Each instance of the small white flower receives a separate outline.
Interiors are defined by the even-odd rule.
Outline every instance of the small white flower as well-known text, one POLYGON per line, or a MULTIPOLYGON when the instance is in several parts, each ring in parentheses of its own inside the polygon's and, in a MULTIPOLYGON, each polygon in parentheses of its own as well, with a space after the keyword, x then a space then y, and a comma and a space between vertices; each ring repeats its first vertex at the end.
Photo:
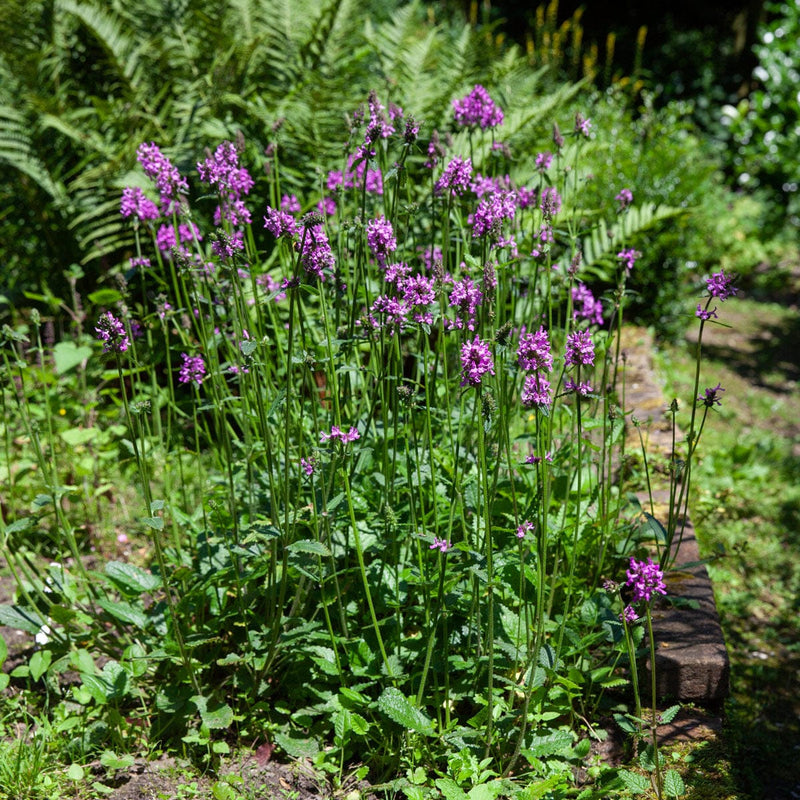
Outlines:
POLYGON ((45 624, 38 631, 35 636, 35 640, 37 644, 43 645, 47 644, 50 640, 50 634, 53 632, 49 625, 45 624))

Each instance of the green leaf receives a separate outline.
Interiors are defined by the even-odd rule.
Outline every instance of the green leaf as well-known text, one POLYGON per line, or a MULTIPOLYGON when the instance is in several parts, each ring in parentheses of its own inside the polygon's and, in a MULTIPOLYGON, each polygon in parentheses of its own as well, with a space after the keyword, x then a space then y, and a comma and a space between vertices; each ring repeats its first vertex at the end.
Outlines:
POLYGON ((133 595, 140 595, 146 592, 153 592, 161 586, 160 578, 130 563, 112 561, 105 566, 105 574, 119 589, 125 593, 133 595))
POLYGON ((208 728, 219 729, 226 729, 232 724, 234 715, 232 709, 226 704, 224 704, 212 710, 200 710, 200 715, 203 722, 208 728))
POLYGON ((101 755, 99 759, 102 766, 112 770, 125 769, 131 766, 135 763, 135 757, 130 754, 119 756, 112 751, 106 750, 101 755))
POLYGON ((629 734, 636 734, 638 730, 636 726, 627 716, 617 713, 614 714, 614 719, 623 731, 629 734))
POLYGON ((101 289, 89 294, 88 298, 91 303, 95 305, 110 306, 122 299, 122 295, 118 290, 112 289, 101 289))
POLYGON ((156 531, 162 531, 164 527, 164 522, 163 518, 159 517, 144 517, 139 519, 144 525, 156 531))
POLYGON ((36 651, 31 657, 29 664, 30 674, 34 681, 38 681, 47 670, 52 662, 52 652, 48 650, 44 651, 36 651))
POLYGON ((627 770, 621 770, 618 774, 627 790, 634 794, 643 794, 647 793, 650 787, 650 781, 645 777, 636 773, 631 772, 627 770))
POLYGON ((0 637, 0 666, 1 668, 8 655, 8 649, 5 640, 1 634, 0 637))
POLYGON ((378 699, 378 707, 381 712, 405 729, 428 735, 433 735, 433 722, 409 701, 400 690, 394 687, 387 687, 378 699))
POLYGON ((674 770, 668 770, 663 777, 663 790, 666 795, 670 797, 678 797, 685 793, 685 785, 679 773, 674 770))
POLYGON ((132 624, 142 629, 146 628, 149 621, 143 609, 126 602, 117 602, 108 600, 104 598, 97 599, 97 604, 113 617, 120 621, 132 624))
POLYGON ((445 797, 445 800, 466 800, 468 795, 461 789, 455 781, 448 777, 444 777, 435 780, 435 784, 445 797))
POLYGON ((249 357, 257 349, 258 343, 252 340, 245 340, 240 343, 240 351, 245 357, 249 357))
POLYGON ((40 616, 39 612, 22 606, 13 605, 0 605, 0 624, 9 627, 25 631, 35 636, 45 624, 45 620, 40 616))
POLYGON ((660 714, 660 724, 666 724, 671 723, 681 709, 681 705, 677 704, 670 707, 660 714))
POLYGON ((53 355, 56 372, 62 374, 74 368, 92 356, 93 351, 90 347, 77 345, 71 341, 63 341, 56 344, 53 349, 53 355))
POLYGON ((568 731, 562 731, 558 730, 546 735, 541 736, 537 735, 533 736, 530 745, 523 752, 536 758, 557 754, 567 749, 572 745, 573 739, 572 734, 568 731))
POLYGON ((481 783, 471 788, 467 795, 468 800, 494 800, 502 790, 502 783, 499 781, 494 781, 490 783, 481 783))
POLYGON ((288 550, 295 552, 311 553, 325 557, 329 557, 332 553, 327 546, 320 542, 309 540, 300 540, 288 545, 288 550))
POLYGON ((84 778, 84 770, 82 766, 76 763, 72 763, 66 771, 66 775, 69 780, 76 782, 82 781, 84 778))
POLYGON ((292 758, 298 759, 303 758, 313 758, 319 751, 319 746, 315 740, 302 738, 288 734, 284 734, 279 732, 275 732, 274 736, 276 744, 288 755, 292 758))
POLYGON ((74 447, 85 444, 95 439, 101 433, 100 429, 95 427, 85 428, 76 427, 61 432, 60 436, 68 446, 74 447))

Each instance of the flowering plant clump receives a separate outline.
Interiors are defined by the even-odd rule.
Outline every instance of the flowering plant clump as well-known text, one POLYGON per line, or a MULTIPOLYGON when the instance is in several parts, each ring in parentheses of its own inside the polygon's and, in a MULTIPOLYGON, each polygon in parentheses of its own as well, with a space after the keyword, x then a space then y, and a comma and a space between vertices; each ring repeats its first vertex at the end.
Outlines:
MULTIPOLYGON (((485 751, 487 773, 514 775, 533 742, 564 742, 562 720, 577 719, 634 664, 639 614, 649 624, 650 602, 665 592, 664 575, 681 517, 673 512, 655 562, 635 559, 642 537, 632 534, 641 516, 613 471, 627 413, 619 347, 626 285, 643 231, 630 189, 617 192, 599 254, 585 220, 602 220, 582 197, 589 174, 580 157, 602 133, 579 113, 566 143, 556 123, 551 142, 533 143, 528 160, 517 148, 518 131, 496 140, 506 114, 481 85, 438 108, 439 133, 373 91, 347 118, 339 159, 306 176, 283 160, 275 139, 266 152, 243 138, 214 143, 186 176, 151 141, 138 147, 138 163, 153 188, 125 187, 119 207, 137 246, 126 255, 117 288, 98 295, 116 308, 96 315, 95 331, 117 370, 93 366, 102 389, 87 400, 93 411, 73 434, 58 438, 56 419, 48 419, 49 440, 37 455, 53 501, 49 521, 68 543, 69 570, 84 571, 84 596, 59 572, 52 573, 79 615, 56 611, 44 581, 30 581, 24 555, 24 613, 19 615, 58 665, 75 658, 92 691, 75 694, 118 729, 108 741, 126 741, 140 706, 168 711, 177 744, 219 755, 240 730, 265 730, 287 754, 315 752, 320 768, 338 773, 361 757, 376 774, 399 753, 411 763, 423 757, 407 743, 425 735, 431 763, 453 763, 459 752, 485 751), (118 549, 145 539, 153 562, 86 572, 80 544, 57 492, 80 483, 57 476, 62 444, 113 443, 114 460, 141 502, 118 549), (85 620, 95 620, 103 681, 91 655, 69 655, 85 620), (612 608, 613 592, 597 588, 600 575, 623 576, 626 566, 631 605, 612 608), (626 641, 635 653, 624 664, 626 641)), ((723 389, 696 387, 682 479, 686 484, 700 432, 723 389)), ((720 272, 707 280, 700 329, 736 289, 720 272)), ((584 755, 577 744, 568 761, 528 758, 536 781, 562 770, 558 792, 584 755)), ((55 362, 65 377, 87 355, 67 342, 50 361, 40 346, 38 371, 55 362)), ((37 443, 38 419, 30 419, 18 439, 37 443)), ((30 379, 7 366, 21 392, 30 379)), ((51 410, 57 399, 36 375, 51 410)), ((100 474, 81 477, 86 486, 101 486, 100 474)), ((83 457, 64 467, 86 469, 83 457)), ((14 364, 26 354, 14 343, 14 364)))

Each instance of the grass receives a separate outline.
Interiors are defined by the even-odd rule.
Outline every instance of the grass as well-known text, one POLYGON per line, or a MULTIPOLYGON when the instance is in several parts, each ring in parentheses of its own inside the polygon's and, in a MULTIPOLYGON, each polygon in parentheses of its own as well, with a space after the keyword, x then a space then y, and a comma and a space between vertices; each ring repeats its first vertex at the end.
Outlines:
MULTIPOLYGON (((739 796, 753 798, 786 796, 800 784, 796 763, 800 739, 800 705, 796 691, 800 657, 800 621, 797 614, 800 595, 800 562, 795 558, 800 544, 800 401, 795 389, 800 361, 796 350, 800 313, 789 306, 743 298, 727 303, 721 318, 732 327, 707 326, 703 349, 707 383, 720 382, 726 390, 695 470, 691 509, 701 546, 706 556, 719 556, 709 566, 731 662, 731 696, 727 703, 725 739, 739 796)), ((690 333, 683 344, 660 347, 656 368, 665 377, 667 396, 685 397, 690 387, 696 345, 690 333)))

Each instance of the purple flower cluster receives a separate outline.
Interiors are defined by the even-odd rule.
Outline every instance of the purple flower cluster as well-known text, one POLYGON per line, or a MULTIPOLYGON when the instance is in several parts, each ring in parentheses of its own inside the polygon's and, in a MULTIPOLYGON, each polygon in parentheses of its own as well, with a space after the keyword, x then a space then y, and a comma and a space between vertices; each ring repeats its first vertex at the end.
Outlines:
POLYGON ((595 299, 590 289, 580 282, 572 288, 573 312, 573 320, 585 319, 594 324, 603 325, 602 304, 600 300, 595 299))
POLYGON ((368 246, 376 258, 378 263, 382 265, 386 263, 386 257, 397 249, 397 243, 391 223, 383 215, 375 219, 370 220, 367 224, 366 229, 368 246))
POLYGON ((122 353, 128 349, 130 342, 123 323, 112 314, 110 312, 106 312, 99 317, 95 330, 98 334, 98 338, 104 342, 103 353, 111 352, 122 353))
MULTIPOLYGON (((156 233, 156 242, 157 246, 162 252, 167 253, 180 244, 183 245, 201 241, 202 237, 198 227, 193 223, 188 224, 182 223, 178 227, 178 238, 176 239, 175 227, 171 224, 164 224, 159 227, 156 233)), ((185 255, 188 255, 188 249, 182 248, 185 255)))
POLYGON ((438 195, 446 191, 451 195, 462 194, 465 189, 469 186, 472 172, 472 163, 469 158, 453 157, 443 171, 442 175, 436 183, 434 189, 434 193, 438 195))
POLYGON ((290 238, 296 234, 298 229, 297 223, 294 217, 290 214, 282 210, 275 209, 267 206, 264 218, 264 227, 277 238, 284 236, 290 238))
POLYGON ((472 91, 464 97, 453 101, 454 115, 455 121, 458 125, 466 127, 478 127, 485 129, 497 127, 503 123, 504 115, 501 109, 494 102, 482 85, 475 85, 472 91))
POLYGON ((345 444, 352 442, 359 439, 360 435, 357 429, 351 426, 347 432, 342 431, 339 427, 334 425, 331 429, 330 433, 322 432, 320 434, 320 441, 324 443, 330 440, 338 440, 345 444))
POLYGON ((535 165, 537 170, 541 173, 545 172, 552 165, 553 155, 550 151, 545 151, 537 154, 535 158, 535 165))
POLYGON ((501 225, 504 219, 514 219, 516 210, 516 194, 511 191, 500 191, 481 199, 471 220, 474 238, 490 235, 494 238, 499 238, 501 225))
POLYGON ((588 331, 577 330, 568 335, 566 347, 565 362, 566 366, 583 365, 593 365, 595 356, 594 345, 588 331))
POLYGON ((432 550, 435 549, 439 549, 443 553, 447 553, 451 548, 450 542, 445 539, 440 539, 434 536, 433 543, 428 547, 432 550))
POLYGON ((716 405, 721 405, 721 399, 720 394, 726 390, 721 387, 721 384, 718 383, 716 387, 707 387, 703 395, 698 396, 697 401, 702 402, 705 407, 710 408, 716 405))
POLYGON ((631 272, 636 261, 642 254, 634 249, 629 248, 619 252, 617 255, 617 259, 624 264, 627 271, 631 272))
POLYGON ((493 360, 490 346, 476 334, 472 342, 466 342, 461 349, 462 376, 461 385, 480 386, 484 375, 488 374, 495 375, 493 360))
POLYGON ((626 575, 626 585, 632 589, 632 599, 633 603, 642 601, 649 602, 654 594, 666 595, 666 587, 663 581, 663 571, 649 557, 646 561, 639 561, 631 557, 626 575))
POLYGON ((471 331, 475 331, 476 314, 478 306, 482 304, 484 297, 480 287, 471 277, 467 275, 459 281, 453 281, 453 287, 449 295, 449 306, 458 308, 455 320, 445 322, 451 328, 461 329, 465 327, 471 331))
POLYGON ((429 305, 435 301, 434 279, 418 274, 401 280, 399 284, 405 303, 410 307, 415 321, 419 323, 432 324, 433 320, 432 314, 427 310, 429 305))
POLYGON ((301 467, 305 474, 309 477, 314 474, 316 467, 316 460, 313 456, 307 459, 303 457, 300 462, 301 463, 301 467))
POLYGON ((591 386, 588 382, 582 382, 578 383, 568 378, 565 382, 564 387, 566 392, 574 392, 584 397, 589 396, 593 390, 591 386))
POLYGON ((574 132, 579 135, 588 139, 592 125, 590 119, 584 117, 582 113, 578 112, 577 111, 575 119, 574 132))
POLYGON ((198 387, 203 382, 206 372, 205 364, 202 356, 190 356, 185 353, 181 353, 182 364, 179 371, 179 382, 184 383, 194 382, 198 387))
POLYGON ((618 210, 621 212, 628 208, 633 203, 633 195, 631 190, 627 188, 623 188, 615 197, 619 205, 618 210))
POLYGON ((382 172, 376 169, 369 169, 364 158, 359 159, 356 154, 351 154, 348 158, 347 167, 344 172, 340 170, 333 170, 328 172, 326 188, 333 193, 339 185, 345 188, 359 187, 365 182, 366 192, 379 195, 383 194, 382 172))
POLYGON ((162 215, 170 215, 177 207, 180 196, 188 193, 188 184, 186 180, 163 154, 155 143, 141 143, 137 150, 137 159, 142 166, 147 176, 154 180, 160 197, 162 215))
POLYGON ((706 279, 706 283, 710 296, 716 298, 721 302, 731 296, 735 296, 738 290, 733 284, 735 280, 735 276, 726 276, 723 269, 718 273, 714 273, 711 277, 706 279))
POLYGON ((543 215, 546 220, 551 220, 557 215, 561 208, 562 200, 560 195, 555 187, 545 187, 541 193, 540 206, 543 215))
POLYGON ((120 207, 120 212, 123 217, 127 218, 132 216, 141 221, 156 220, 160 215, 158 207, 155 203, 147 198, 139 187, 127 187, 123 189, 120 207))
POLYGON ((526 534, 533 531, 535 527, 534 523, 530 522, 529 520, 525 520, 517 527, 516 534, 517 538, 521 539, 525 538, 526 534))
POLYGON ((335 257, 332 250, 323 225, 317 224, 307 227, 302 237, 302 250, 300 242, 296 244, 296 248, 300 253, 300 262, 307 274, 321 280, 325 280, 325 272, 332 272, 336 266, 335 257))
POLYGON ((218 227, 225 221, 236 227, 251 223, 251 213, 245 206, 241 196, 248 194, 255 183, 246 169, 239 166, 237 147, 230 140, 220 143, 213 155, 196 165, 202 182, 218 187, 221 201, 215 212, 214 222, 218 227))
POLYGON ((549 338, 546 330, 542 325, 536 333, 526 333, 521 336, 518 347, 518 362, 521 368, 527 371, 535 371, 544 370, 548 372, 552 371, 553 365, 553 360, 549 338))
POLYGON ((551 399, 551 382, 541 374, 537 372, 526 377, 521 394, 521 401, 524 407, 528 408, 537 407, 546 407, 550 405, 551 399))
POLYGON ((372 304, 368 318, 369 324, 376 329, 382 328, 386 330, 390 336, 396 331, 401 331, 406 323, 409 312, 409 308, 404 300, 384 295, 379 295, 372 304))

